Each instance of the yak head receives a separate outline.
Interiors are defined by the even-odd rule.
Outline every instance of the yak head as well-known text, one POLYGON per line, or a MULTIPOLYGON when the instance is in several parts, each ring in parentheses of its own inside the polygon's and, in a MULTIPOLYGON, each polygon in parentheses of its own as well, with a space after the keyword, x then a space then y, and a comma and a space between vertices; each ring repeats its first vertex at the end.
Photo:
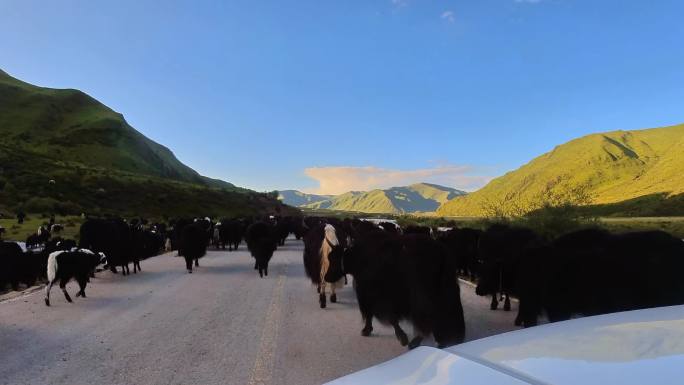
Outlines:
POLYGON ((107 259, 106 255, 102 252, 100 252, 97 254, 98 258, 98 265, 106 265, 107 263, 107 259))

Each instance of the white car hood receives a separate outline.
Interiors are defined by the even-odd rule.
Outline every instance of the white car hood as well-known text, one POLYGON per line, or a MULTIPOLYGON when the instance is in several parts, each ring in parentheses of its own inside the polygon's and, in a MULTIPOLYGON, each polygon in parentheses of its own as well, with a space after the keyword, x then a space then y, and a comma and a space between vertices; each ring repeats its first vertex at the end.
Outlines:
POLYGON ((391 384, 403 385, 416 384, 428 384, 432 385, 451 384, 477 384, 524 385, 529 383, 492 369, 449 352, 429 347, 419 347, 389 361, 333 381, 328 384, 342 385, 391 384))
POLYGON ((684 306, 674 306, 577 319, 507 333, 455 346, 442 351, 433 348, 421 347, 385 363, 334 381, 334 384, 519 384, 582 384, 621 385, 654 383, 661 384, 680 384, 684 382, 684 306))

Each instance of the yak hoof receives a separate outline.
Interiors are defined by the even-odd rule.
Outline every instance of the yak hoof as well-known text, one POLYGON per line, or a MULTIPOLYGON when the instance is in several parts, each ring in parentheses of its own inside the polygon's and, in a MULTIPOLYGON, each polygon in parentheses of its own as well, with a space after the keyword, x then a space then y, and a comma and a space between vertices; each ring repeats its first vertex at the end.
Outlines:
POLYGON ((187 270, 189 274, 192 274, 192 270, 187 270))
POLYGON ((406 346, 409 344, 408 337, 405 333, 400 333, 402 334, 397 333, 396 336, 402 346, 406 346))
POLYGON ((491 303, 490 308, 490 310, 497 310, 498 306, 498 303, 491 303))
POLYGON ((522 326, 523 323, 520 317, 518 315, 514 321, 514 325, 517 326, 522 326))
POLYGON ((66 300, 70 303, 73 303, 73 301, 71 297, 70 297, 68 293, 65 292, 65 294, 64 292, 66 300))
POLYGON ((423 338, 422 336, 415 336, 413 340, 412 339, 408 345, 408 346, 410 350, 414 349, 419 346, 421 345, 423 338))
POLYGON ((48 306, 49 308, 50 304, 50 300, 47 298, 45 298, 45 302, 46 306, 48 306))
POLYGON ((373 327, 364 327, 361 332, 361 335, 365 337, 367 337, 371 335, 373 329, 371 328, 373 327))
POLYGON ((330 297, 330 302, 332 303, 336 303, 337 301, 337 299, 336 294, 332 294, 330 297))
POLYGON ((325 294, 320 294, 319 296, 319 300, 320 308, 326 308, 326 298, 325 294))
POLYGON ((511 309, 511 305, 509 301, 505 302, 504 305, 503 310, 506 311, 510 311, 511 309))

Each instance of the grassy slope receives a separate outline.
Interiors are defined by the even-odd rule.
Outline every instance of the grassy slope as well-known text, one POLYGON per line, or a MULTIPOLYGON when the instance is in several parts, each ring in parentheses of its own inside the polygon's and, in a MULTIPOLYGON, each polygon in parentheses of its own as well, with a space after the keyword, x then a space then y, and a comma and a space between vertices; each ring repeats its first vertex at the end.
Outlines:
POLYGON ((126 123, 122 116, 80 91, 42 88, 19 81, 0 71, 0 185, 0 210, 9 211, 20 209, 31 212, 48 213, 52 212, 75 213, 81 212, 163 216, 206 214, 249 214, 263 211, 274 212, 287 209, 273 199, 236 187, 229 183, 204 177, 177 160, 171 151, 145 137, 126 123))
POLYGON ((441 186, 424 183, 419 183, 410 186, 402 187, 395 187, 384 190, 378 189, 366 192, 350 192, 336 196, 329 200, 306 205, 304 207, 312 209, 323 209, 370 213, 386 213, 397 214, 419 212, 428 212, 436 210, 439 205, 456 196, 463 194, 461 191, 441 186))
MULTIPOLYGON (((39 226, 49 224, 49 218, 43 218, 38 215, 30 215, 25 218, 24 224, 18 224, 16 219, 10 218, 0 219, 0 225, 6 229, 6 233, 2 236, 4 240, 25 241, 28 236, 36 233, 39 226)), ((65 227, 60 235, 64 238, 71 239, 78 239, 78 235, 80 227, 84 220, 79 216, 56 216, 56 223, 63 224, 65 227)))
POLYGON ((484 215, 483 208, 490 202, 502 201, 508 195, 524 206, 533 201, 549 182, 561 177, 567 180, 556 188, 585 184, 589 186, 595 204, 613 204, 646 195, 661 193, 675 195, 684 192, 684 177, 681 172, 684 168, 684 158, 681 154, 684 143, 684 125, 633 131, 618 131, 591 135, 570 141, 539 157, 518 169, 494 180, 477 192, 454 199, 441 206, 438 211, 439 215, 470 216, 484 215))
POLYGON ((152 141, 131 127, 122 116, 81 91, 70 89, 53 89, 37 87, 13 78, 0 70, 0 130, 3 144, 39 155, 55 157, 65 161, 86 163, 91 167, 100 167, 179 180, 194 183, 213 184, 217 187, 231 187, 230 183, 222 185, 211 182, 177 160, 169 149, 152 141))

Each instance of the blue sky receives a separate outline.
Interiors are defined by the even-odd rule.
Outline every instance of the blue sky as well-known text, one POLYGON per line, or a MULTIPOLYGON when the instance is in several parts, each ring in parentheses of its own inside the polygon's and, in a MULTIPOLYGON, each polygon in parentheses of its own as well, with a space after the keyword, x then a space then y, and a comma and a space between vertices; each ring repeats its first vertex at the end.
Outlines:
POLYGON ((81 89, 119 112, 138 130, 172 149, 179 159, 204 174, 258 190, 293 188, 330 193, 426 180, 471 190, 567 140, 593 132, 654 127, 684 122, 684 30, 682 1, 570 0, 429 0, 117 1, 65 1, 3 0, 0 5, 0 67, 17 78, 43 86, 81 89))

